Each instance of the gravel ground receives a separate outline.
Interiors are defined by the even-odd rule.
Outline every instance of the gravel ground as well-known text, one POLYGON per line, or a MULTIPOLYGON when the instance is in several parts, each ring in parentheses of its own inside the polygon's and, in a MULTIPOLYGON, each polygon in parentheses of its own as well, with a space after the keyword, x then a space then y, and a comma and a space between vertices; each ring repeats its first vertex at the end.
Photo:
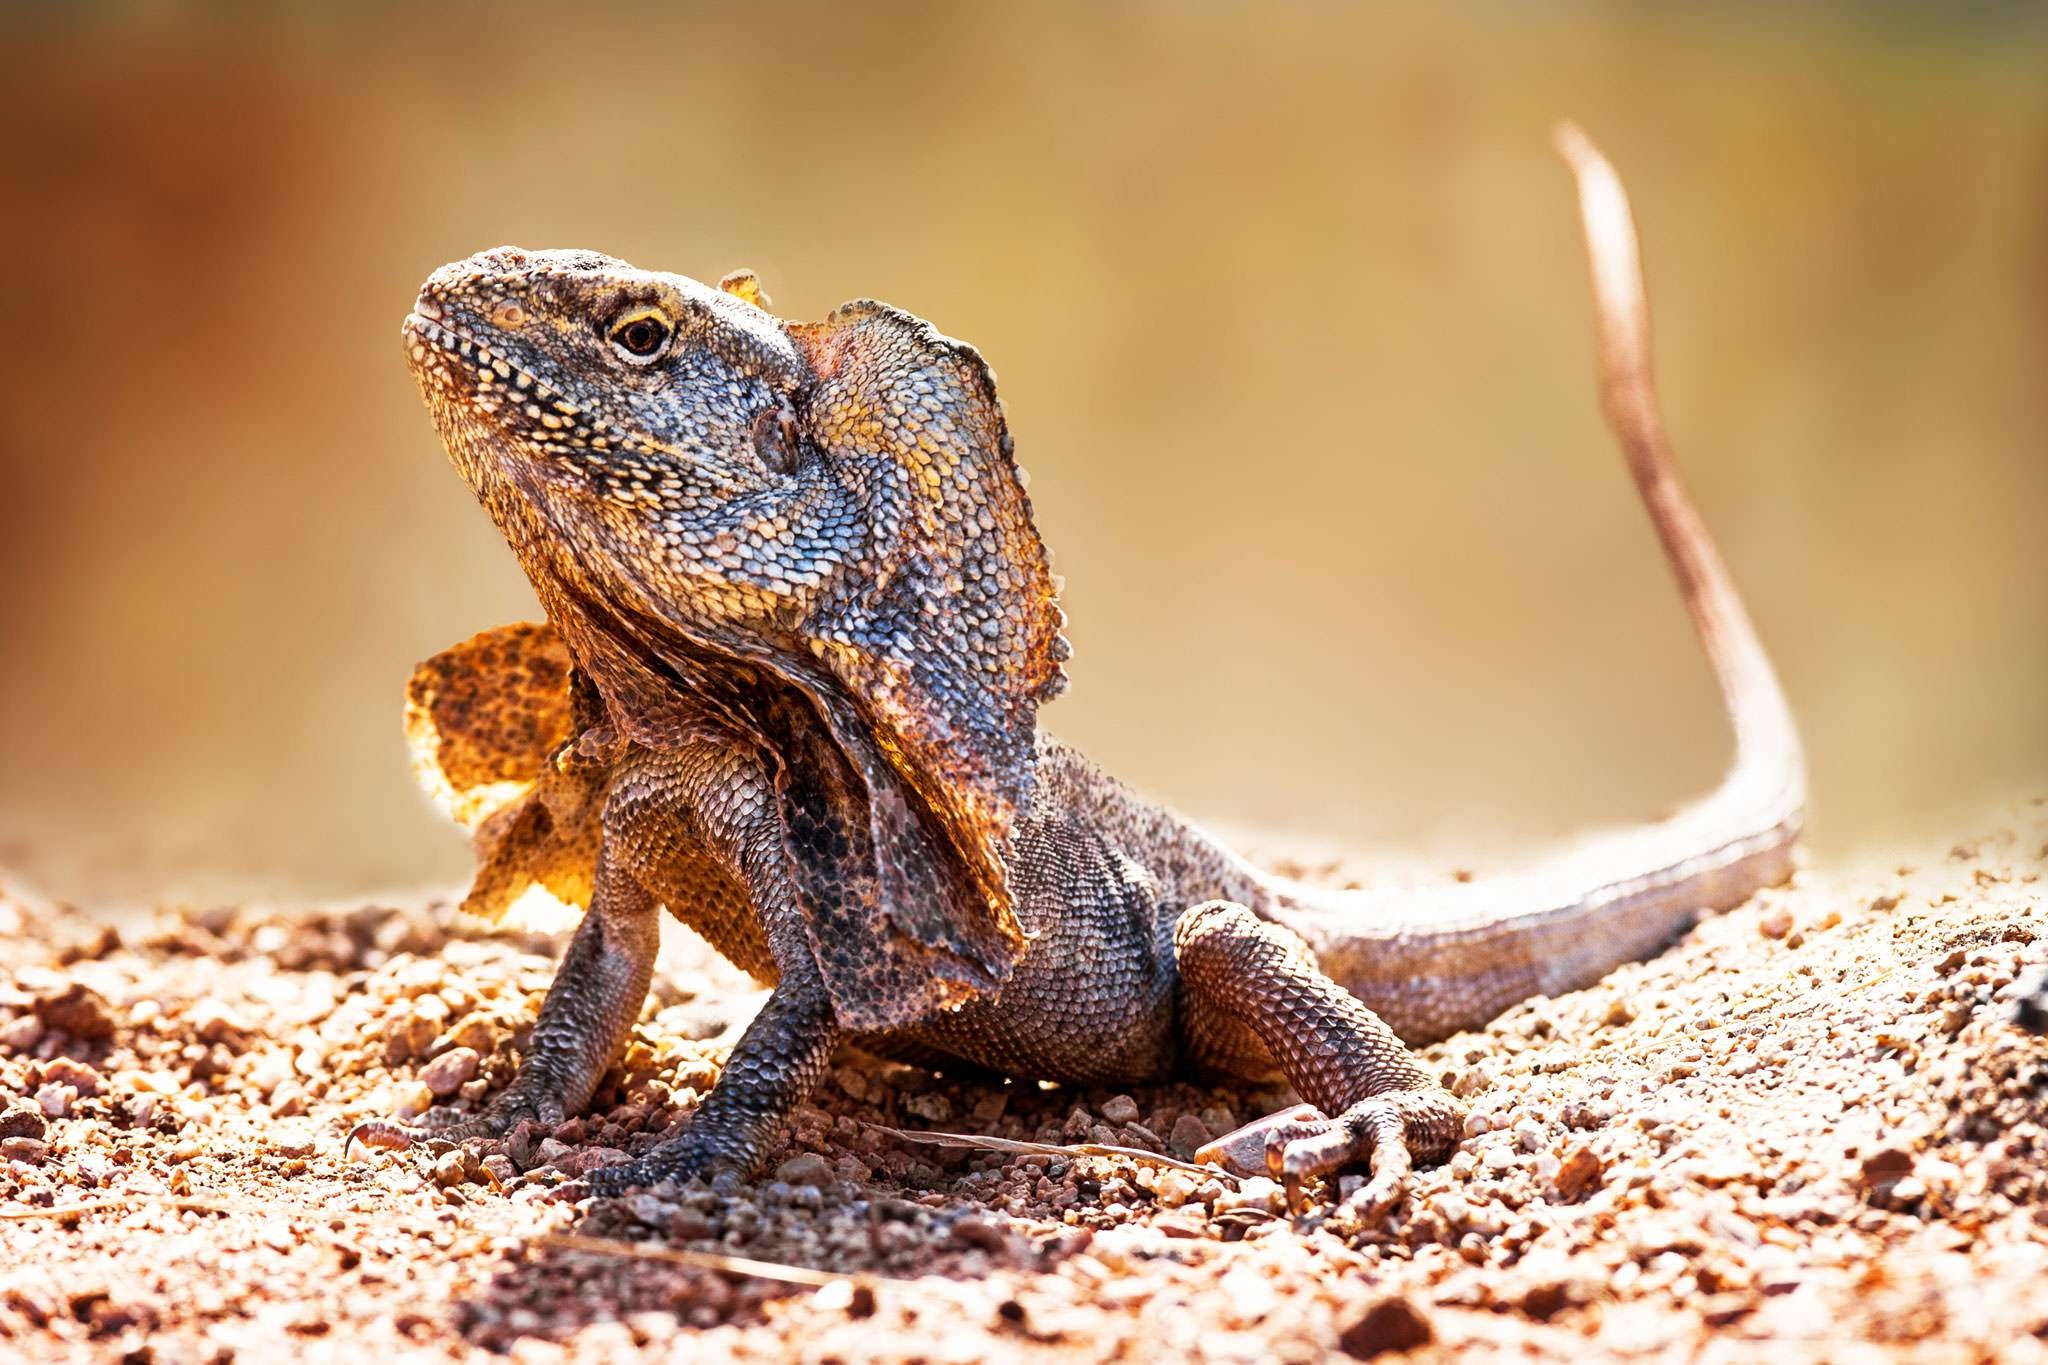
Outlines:
POLYGON ((847 1053, 839 1059, 770 1179, 578 1207, 549 1195, 564 1179, 647 1146, 688 1115, 760 995, 686 935, 675 934, 635 1043, 585 1119, 467 1149, 344 1152, 351 1121, 479 1098, 508 1079, 561 940, 478 928, 441 905, 308 910, 174 908, 123 930, 0 894, 0 1358, 150 1361, 773 1359, 1312 1359, 1333 1353, 1733 1359, 2048 1359, 2048 1036, 2048 905, 2048 799, 1959 845, 1920 851, 1878 874, 1816 872, 1703 925, 1669 953, 1568 998, 1530 1003, 1427 1054, 1475 1110, 1467 1143, 1382 1222, 1361 1226, 1316 1207, 1292 1216, 1269 1181, 1232 1181, 1145 1156, 963 1150, 892 1135, 909 1128, 1181 1154, 1289 1096, 1174 1085, 1124 1094, 932 1075, 847 1053))

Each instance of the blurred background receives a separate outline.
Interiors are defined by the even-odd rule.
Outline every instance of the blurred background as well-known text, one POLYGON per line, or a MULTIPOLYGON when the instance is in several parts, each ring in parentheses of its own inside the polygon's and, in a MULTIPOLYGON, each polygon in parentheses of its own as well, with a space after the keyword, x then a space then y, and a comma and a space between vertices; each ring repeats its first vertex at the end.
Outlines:
POLYGON ((1073 688, 1046 719, 1136 785, 1213 822, 1470 867, 1591 824, 1651 816, 1712 783, 1728 751, 1710 682, 1595 405, 1586 283, 1569 179, 1548 146, 1556 119, 1580 119, 1624 174, 1645 241, 1667 415, 1684 467, 1783 671, 1811 744, 1817 856, 1946 847, 1986 805, 2048 786, 2048 24, 2034 7, 1779 7, 863 6, 725 7, 8 7, 0 104, 0 367, 15 404, 0 444, 0 865, 56 894, 107 906, 168 897, 333 897, 461 879, 465 843, 413 790, 399 730, 401 688, 412 662, 478 629, 537 611, 512 557, 445 461, 401 359, 397 324, 431 268, 489 245, 586 246, 707 279, 751 265, 786 315, 808 319, 858 295, 896 302, 981 347, 997 369, 1071 618, 1073 688))

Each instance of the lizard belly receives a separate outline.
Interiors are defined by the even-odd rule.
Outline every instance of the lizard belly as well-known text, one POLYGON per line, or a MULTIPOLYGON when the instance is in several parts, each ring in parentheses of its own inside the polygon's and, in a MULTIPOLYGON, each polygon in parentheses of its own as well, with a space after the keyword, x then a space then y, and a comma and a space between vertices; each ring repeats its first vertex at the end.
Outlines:
POLYGON ((774 983, 779 973, 741 864, 740 850, 747 839, 773 828, 773 793, 749 749, 727 737, 709 732, 667 752, 634 749, 612 777, 606 804, 607 837, 621 847, 633 873, 649 893, 729 961, 765 985, 774 983))
POLYGON ((1022 823, 1012 872, 1020 921, 1033 941, 999 994, 872 1040, 875 1050, 928 1058, 933 1052, 1012 1076, 1077 1083, 1130 1083, 1165 1078, 1178 1060, 1172 912, 1161 905, 1156 881, 1093 831, 1072 821, 1028 818, 1022 823))
POLYGON ((772 986, 779 976, 764 931, 754 911, 751 892, 728 860, 706 846, 685 846, 649 879, 658 889, 655 894, 674 917, 708 942, 715 951, 760 983, 772 986))

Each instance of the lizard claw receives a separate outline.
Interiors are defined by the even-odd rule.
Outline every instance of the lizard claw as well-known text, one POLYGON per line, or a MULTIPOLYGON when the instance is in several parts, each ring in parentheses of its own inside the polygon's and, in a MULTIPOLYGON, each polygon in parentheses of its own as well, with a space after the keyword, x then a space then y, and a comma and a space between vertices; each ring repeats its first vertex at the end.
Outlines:
POLYGON ((1397 1176, 1393 1174, 1376 1174, 1339 1205, 1341 1211, 1362 1222, 1375 1220, 1394 1206, 1405 1193, 1406 1171, 1397 1176))
POLYGON ((582 1178, 589 1196, 614 1198, 633 1188, 683 1184, 699 1179, 707 1181, 713 1190, 729 1194, 741 1187, 757 1162, 749 1155, 735 1156, 693 1138, 693 1130, 688 1130, 632 1160, 587 1171, 582 1178))
POLYGON ((344 1160, 348 1159, 357 1143, 371 1150, 400 1151, 408 1149, 416 1142, 433 1135, 424 1127, 410 1125, 393 1120, 375 1119, 359 1122, 350 1129, 344 1144, 344 1160))
POLYGON ((468 1115, 437 1109, 422 1115, 418 1122, 412 1123, 389 1119, 363 1120, 350 1129, 344 1148, 345 1157, 358 1142, 374 1150, 402 1151, 420 1143, 441 1142, 455 1144, 471 1138, 500 1135, 486 1116, 468 1115))
POLYGON ((1311 1145, 1332 1129, 1333 1121, 1312 1105, 1302 1104, 1260 1118, 1211 1141, 1195 1152, 1196 1161, 1215 1165, 1242 1177, 1264 1174, 1282 1185, 1288 1210, 1297 1214, 1306 1210, 1302 1184, 1306 1176, 1321 1174, 1346 1158, 1328 1164, 1313 1158, 1311 1145))
POLYGON ((1331 1175, 1349 1164, 1365 1161, 1372 1173, 1366 1184, 1344 1201, 1343 1209, 1362 1218, 1375 1217, 1399 1201, 1406 1189, 1413 1162, 1411 1138, 1433 1147, 1439 1144, 1443 1105, 1437 1096, 1413 1092, 1392 1092, 1356 1103, 1332 1119, 1306 1104, 1261 1118, 1198 1149, 1196 1159, 1244 1176, 1264 1173, 1283 1185, 1289 1210, 1299 1212, 1303 1208, 1302 1185, 1310 1177, 1331 1175))
POLYGON ((577 1204, 596 1195, 587 1179, 580 1178, 566 1181, 548 1188, 538 1196, 539 1202, 548 1203, 577 1204))
POLYGON ((505 1138, 523 1122, 531 1121, 549 1128, 561 1121, 559 1107, 526 1098, 515 1090, 504 1092, 482 1113, 464 1113, 436 1106, 411 1123, 390 1119, 373 1119, 359 1122, 350 1130, 344 1145, 345 1159, 357 1142, 373 1150, 402 1151, 421 1143, 458 1144, 472 1140, 505 1138))
POLYGON ((498 1095, 481 1113, 465 1113, 436 1106, 421 1116, 417 1122, 408 1123, 387 1118, 361 1121, 351 1129, 344 1146, 345 1156, 358 1141, 370 1149, 400 1151, 422 1142, 442 1142, 457 1144, 475 1139, 499 1139, 509 1135, 522 1123, 530 1121, 549 1129, 562 1121, 563 1109, 549 1097, 524 1094, 516 1086, 498 1095))
POLYGON ((1193 1156, 1197 1162, 1217 1166, 1240 1177, 1270 1174, 1277 1180, 1281 1175, 1271 1169, 1271 1153, 1277 1138, 1280 1144, 1329 1121, 1321 1111, 1304 1103, 1255 1120, 1214 1139, 1197 1150, 1193 1156))
MULTIPOLYGON (((588 1171, 582 1179, 590 1196, 616 1197, 635 1187, 648 1187, 672 1181, 682 1183, 704 1172, 705 1162, 686 1147, 680 1146, 673 1148, 659 1148, 633 1160, 588 1171)), ((686 1134, 678 1143, 688 1143, 686 1134)))

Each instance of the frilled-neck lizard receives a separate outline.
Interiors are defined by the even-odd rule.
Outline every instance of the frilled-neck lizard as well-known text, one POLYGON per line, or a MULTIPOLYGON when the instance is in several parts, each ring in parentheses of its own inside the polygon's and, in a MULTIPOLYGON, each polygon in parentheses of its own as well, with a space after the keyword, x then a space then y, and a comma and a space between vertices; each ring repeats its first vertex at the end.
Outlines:
POLYGON ((1670 821, 1587 846, 1529 873, 1418 896, 1324 889, 1268 875, 1171 812, 1145 801, 1038 727, 1038 709, 1064 686, 1063 616, 990 371, 975 350, 897 308, 857 301, 812 324, 777 318, 748 273, 708 286, 589 252, 494 249, 434 272, 403 327, 413 372, 454 463, 513 548, 548 618, 482 634, 420 666, 409 693, 409 727, 423 774, 479 840, 471 908, 496 911, 534 882, 587 909, 545 1001, 517 1078, 476 1113, 359 1128, 368 1142, 502 1135, 523 1119, 558 1122, 587 1103, 643 1007, 664 907, 773 990, 686 1131, 629 1163, 592 1172, 592 1192, 760 1166, 843 1037, 883 1055, 1059 1082, 1127 1084, 1192 1073, 1287 1080, 1312 1109, 1260 1129, 1257 1161, 1293 1182, 1361 1161, 1372 1173, 1352 1201, 1374 1211, 1400 1196, 1412 1160, 1442 1157, 1461 1137, 1463 1108, 1407 1050, 1660 950, 1697 918, 1788 876, 1803 805, 1803 760, 1786 701, 1723 566, 1675 473, 1654 401, 1635 235, 1619 180, 1588 141, 1567 127, 1559 143, 1576 176, 1594 279, 1603 403, 1721 686, 1738 753, 1721 787, 1670 821))

